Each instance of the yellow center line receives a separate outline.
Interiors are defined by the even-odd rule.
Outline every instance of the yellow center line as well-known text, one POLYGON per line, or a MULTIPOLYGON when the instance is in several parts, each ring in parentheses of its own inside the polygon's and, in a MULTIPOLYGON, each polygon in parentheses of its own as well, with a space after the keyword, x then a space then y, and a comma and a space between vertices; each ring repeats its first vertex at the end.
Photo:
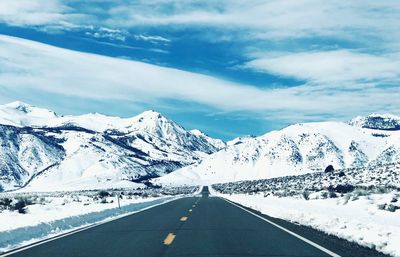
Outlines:
POLYGON ((163 245, 171 245, 175 238, 177 236, 172 233, 169 233, 166 238, 165 238, 163 243, 165 244, 163 245))
POLYGON ((184 216, 180 218, 180 221, 185 221, 189 218, 185 216, 184 216))

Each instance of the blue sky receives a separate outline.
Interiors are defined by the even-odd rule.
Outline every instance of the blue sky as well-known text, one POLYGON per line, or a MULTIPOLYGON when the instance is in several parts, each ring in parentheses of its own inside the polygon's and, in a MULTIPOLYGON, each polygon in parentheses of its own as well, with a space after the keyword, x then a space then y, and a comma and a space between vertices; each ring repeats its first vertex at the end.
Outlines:
POLYGON ((186 0, 182 1, 164 0, 112 1, 12 0, 0 2, 0 68, 0 103, 18 100, 49 108, 63 114, 76 114, 94 112, 129 117, 148 109, 157 110, 189 129, 198 128, 213 136, 227 139, 248 134, 258 135, 293 123, 326 120, 347 120, 354 116, 377 112, 400 113, 400 24, 400 3, 396 1, 326 1, 318 0, 242 1, 236 0, 206 1, 186 0))

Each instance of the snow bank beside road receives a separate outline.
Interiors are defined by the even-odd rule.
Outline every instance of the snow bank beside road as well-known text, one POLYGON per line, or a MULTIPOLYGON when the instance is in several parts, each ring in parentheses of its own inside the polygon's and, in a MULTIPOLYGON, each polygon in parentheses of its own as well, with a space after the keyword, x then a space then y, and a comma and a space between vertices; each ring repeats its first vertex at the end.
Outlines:
MULTIPOLYGON (((330 234, 373 248, 384 253, 396 256, 400 256, 400 211, 390 212, 386 210, 382 210, 379 206, 383 206, 392 200, 398 198, 395 192, 384 194, 375 194, 366 196, 362 196, 355 200, 350 200, 346 197, 323 199, 306 200, 299 197, 282 197, 270 196, 264 197, 264 194, 247 195, 245 194, 235 194, 229 195, 215 193, 218 195, 240 204, 259 211, 270 216, 283 219, 312 227, 330 234)), ((310 199, 314 196, 310 195, 310 199)))

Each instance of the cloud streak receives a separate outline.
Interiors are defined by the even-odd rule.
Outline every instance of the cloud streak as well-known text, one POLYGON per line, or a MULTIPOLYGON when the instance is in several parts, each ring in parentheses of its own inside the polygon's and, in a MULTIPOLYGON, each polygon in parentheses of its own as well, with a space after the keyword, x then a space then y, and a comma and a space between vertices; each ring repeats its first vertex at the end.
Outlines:
POLYGON ((84 34, 97 38, 104 38, 109 39, 115 41, 115 40, 125 42, 127 37, 129 36, 129 32, 101 27, 97 30, 95 30, 93 29, 88 31, 84 34))
POLYGON ((139 26, 168 26, 172 25, 185 27, 190 26, 204 26, 224 29, 219 33, 230 33, 235 30, 248 31, 244 36, 253 35, 260 38, 268 39, 275 38, 275 39, 323 36, 338 36, 342 38, 345 33, 348 38, 361 40, 360 35, 364 37, 380 37, 385 34, 385 38, 394 40, 399 33, 398 21, 400 17, 400 2, 392 0, 378 2, 373 0, 361 1, 348 1, 344 2, 339 0, 326 1, 322 0, 252 0, 248 1, 234 0, 226 0, 216 1, 208 0, 202 1, 192 0, 184 1, 170 0, 158 0, 142 1, 136 1, 127 8, 125 4, 116 4, 107 11, 109 17, 105 22, 110 25, 126 27, 139 26))
POLYGON ((168 43, 172 41, 168 39, 160 36, 151 36, 145 35, 139 34, 141 35, 134 35, 134 38, 137 40, 149 41, 154 42, 159 42, 168 43))
POLYGON ((42 0, 20 0, 18 1, 0 1, 0 21, 15 26, 39 26, 56 25, 54 24, 62 25, 63 22, 72 21, 79 23, 86 21, 92 20, 89 14, 81 13, 68 6, 59 0, 50 1, 42 0))
POLYGON ((48 1, 42 0, 21 0, 17 1, 4 1, 0 3, 0 21, 14 25, 38 26, 70 24, 77 26, 93 25, 97 27, 132 28, 143 26, 176 26, 184 27, 195 26, 217 28, 223 28, 218 33, 223 34, 230 34, 234 31, 247 32, 236 35, 246 37, 250 35, 260 38, 271 39, 294 38, 324 36, 344 38, 343 37, 361 41, 366 38, 372 38, 399 42, 399 35, 400 3, 395 0, 382 1, 366 0, 347 1, 335 0, 330 1, 318 0, 222 0, 218 1, 208 0, 188 0, 184 1, 176 0, 141 0, 129 2, 121 0, 112 1, 104 5, 97 5, 96 1, 78 5, 71 1, 59 0, 48 1))
POLYGON ((398 81, 400 77, 400 55, 388 55, 380 56, 341 49, 341 50, 311 52, 289 53, 269 53, 269 55, 259 57, 245 64, 244 67, 249 68, 282 76, 288 76, 310 81, 316 83, 324 83, 333 82, 337 83, 348 82, 353 82, 359 84, 358 81, 386 81, 394 80, 398 81))

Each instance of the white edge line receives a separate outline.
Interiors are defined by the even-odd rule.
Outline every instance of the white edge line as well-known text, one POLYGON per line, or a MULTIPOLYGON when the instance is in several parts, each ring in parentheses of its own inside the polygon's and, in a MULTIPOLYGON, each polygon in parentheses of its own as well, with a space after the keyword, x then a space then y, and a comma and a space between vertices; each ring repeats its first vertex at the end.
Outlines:
POLYGON ((320 250, 333 257, 341 257, 341 256, 329 250, 318 244, 313 242, 308 239, 301 236, 271 221, 266 218, 256 214, 229 200, 222 197, 218 197, 233 205, 257 217, 263 220, 280 229, 288 233, 305 242, 320 250))
POLYGON ((44 239, 37 242, 35 242, 26 246, 22 246, 4 253, 0 253, 0 257, 5 257, 37 246, 40 245, 59 239, 70 235, 81 232, 85 230, 111 222, 128 216, 133 215, 146 210, 165 204, 179 199, 184 198, 185 197, 176 197, 178 198, 171 199, 164 202, 149 206, 139 210, 139 211, 132 212, 120 215, 116 217, 111 218, 104 221, 100 221, 96 223, 81 227, 68 232, 59 234, 47 239, 44 239))

